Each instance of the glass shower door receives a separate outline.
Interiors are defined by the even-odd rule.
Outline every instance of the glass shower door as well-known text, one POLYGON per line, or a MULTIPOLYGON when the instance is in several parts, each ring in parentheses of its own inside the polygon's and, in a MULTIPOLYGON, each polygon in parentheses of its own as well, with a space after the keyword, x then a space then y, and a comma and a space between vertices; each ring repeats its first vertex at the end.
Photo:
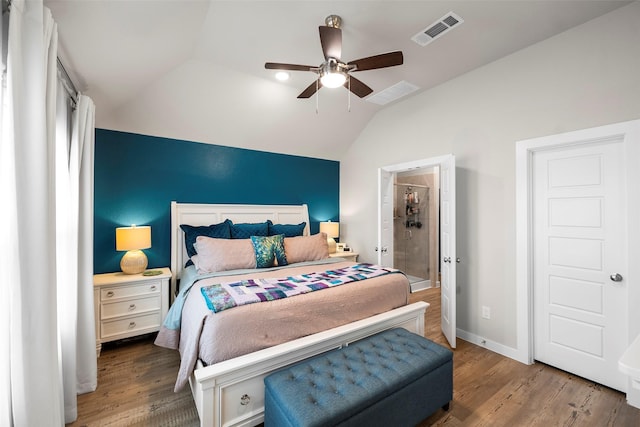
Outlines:
POLYGON ((428 216, 429 196, 429 188, 425 185, 397 181, 394 214, 394 267, 400 269, 408 276, 413 290, 426 288, 430 286, 429 251, 429 220, 428 216))

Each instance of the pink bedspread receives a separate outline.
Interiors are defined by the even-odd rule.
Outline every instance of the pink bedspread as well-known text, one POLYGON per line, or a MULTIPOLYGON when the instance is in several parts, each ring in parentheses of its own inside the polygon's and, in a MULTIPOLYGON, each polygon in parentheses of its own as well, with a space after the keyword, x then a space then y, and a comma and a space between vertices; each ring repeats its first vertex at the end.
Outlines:
MULTIPOLYGON (((177 392, 185 385, 193 371, 198 357, 205 365, 209 365, 349 323, 403 306, 408 303, 410 289, 408 279, 401 272, 386 275, 288 298, 241 306, 215 313, 209 310, 199 288, 213 284, 234 282, 247 277, 242 275, 209 278, 195 282, 186 300, 182 315, 182 328, 178 331, 161 328, 155 343, 164 347, 179 349, 181 356, 181 363, 175 387, 177 392)), ((253 274, 250 277, 265 278, 304 274, 335 268, 346 267, 355 263, 346 261, 333 264, 304 266, 253 274)))

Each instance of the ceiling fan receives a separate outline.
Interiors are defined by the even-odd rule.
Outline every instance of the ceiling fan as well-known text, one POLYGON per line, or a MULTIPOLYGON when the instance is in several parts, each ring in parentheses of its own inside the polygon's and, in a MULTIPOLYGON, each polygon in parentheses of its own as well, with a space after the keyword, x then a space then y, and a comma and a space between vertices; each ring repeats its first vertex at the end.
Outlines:
POLYGON ((320 66, 313 66, 266 62, 265 69, 297 71, 310 71, 319 75, 318 79, 304 90, 297 98, 309 98, 323 86, 333 88, 343 86, 362 99, 374 91, 370 87, 351 75, 352 72, 363 71, 389 67, 403 64, 403 55, 402 51, 396 51, 359 59, 345 63, 341 60, 342 38, 342 32, 341 28, 342 20, 338 15, 330 15, 325 20, 325 26, 319 26, 320 41, 325 60, 320 66))

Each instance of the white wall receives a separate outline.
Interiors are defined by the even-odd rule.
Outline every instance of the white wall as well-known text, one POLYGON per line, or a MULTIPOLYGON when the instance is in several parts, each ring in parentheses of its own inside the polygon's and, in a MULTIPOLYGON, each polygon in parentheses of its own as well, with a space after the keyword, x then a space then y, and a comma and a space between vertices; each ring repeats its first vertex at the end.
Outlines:
POLYGON ((377 168, 384 166, 451 153, 457 157, 457 249, 462 261, 458 266, 458 328, 508 347, 516 348, 515 224, 515 141, 524 139, 640 118, 640 2, 629 5, 469 73, 433 89, 415 96, 382 111, 368 125, 341 160, 341 241, 346 241, 361 255, 360 260, 374 262, 377 233, 377 168), (481 305, 491 306, 491 320, 481 319, 481 305))

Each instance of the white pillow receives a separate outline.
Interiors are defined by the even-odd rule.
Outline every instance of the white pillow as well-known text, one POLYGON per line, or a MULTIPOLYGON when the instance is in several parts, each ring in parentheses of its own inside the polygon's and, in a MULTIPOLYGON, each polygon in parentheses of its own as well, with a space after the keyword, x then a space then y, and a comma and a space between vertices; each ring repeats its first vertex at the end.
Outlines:
POLYGON ((215 272, 239 269, 256 268, 256 259, 253 245, 250 239, 228 239, 212 238, 204 236, 197 236, 195 246, 197 254, 191 258, 199 273, 215 272))

